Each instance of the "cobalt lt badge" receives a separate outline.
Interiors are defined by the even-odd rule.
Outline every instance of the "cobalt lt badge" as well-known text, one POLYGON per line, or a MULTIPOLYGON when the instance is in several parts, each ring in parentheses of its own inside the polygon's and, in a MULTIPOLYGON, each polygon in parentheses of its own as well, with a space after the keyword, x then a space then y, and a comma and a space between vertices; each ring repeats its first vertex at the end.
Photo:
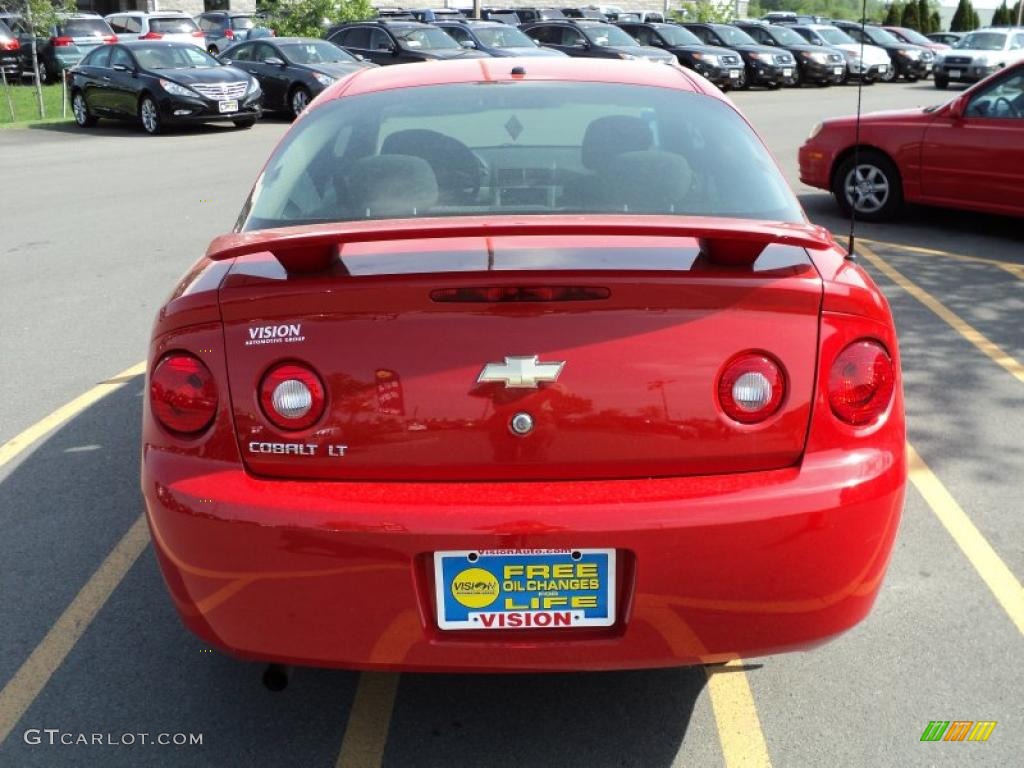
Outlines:
POLYGON ((531 356, 506 356, 503 363, 486 363, 477 379, 477 383, 503 382, 506 388, 532 388, 536 389, 541 382, 552 382, 556 381, 566 362, 540 362, 537 355, 531 356))

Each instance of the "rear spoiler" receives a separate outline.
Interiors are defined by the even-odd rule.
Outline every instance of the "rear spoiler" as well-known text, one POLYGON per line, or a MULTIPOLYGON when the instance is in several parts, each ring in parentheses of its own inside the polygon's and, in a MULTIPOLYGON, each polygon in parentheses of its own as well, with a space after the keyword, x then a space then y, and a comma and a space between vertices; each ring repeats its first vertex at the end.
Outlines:
POLYGON ((749 268, 768 245, 779 244, 824 251, 835 245, 831 232, 817 225, 742 219, 669 216, 544 216, 423 218, 419 219, 352 221, 234 233, 214 238, 205 256, 214 262, 257 253, 271 253, 289 273, 306 273, 323 271, 340 262, 341 247, 349 243, 399 241, 450 238, 529 236, 600 236, 672 237, 697 239, 703 257, 716 264, 749 268))

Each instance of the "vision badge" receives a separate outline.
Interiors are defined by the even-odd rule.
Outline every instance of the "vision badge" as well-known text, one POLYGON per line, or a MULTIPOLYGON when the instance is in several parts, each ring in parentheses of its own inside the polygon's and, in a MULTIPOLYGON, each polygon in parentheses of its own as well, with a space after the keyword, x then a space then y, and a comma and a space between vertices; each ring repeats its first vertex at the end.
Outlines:
POLYGON ((468 608, 478 609, 489 606, 497 599, 499 591, 499 584, 497 578, 490 572, 481 568, 468 568, 456 575, 452 583, 452 595, 460 604, 468 608))

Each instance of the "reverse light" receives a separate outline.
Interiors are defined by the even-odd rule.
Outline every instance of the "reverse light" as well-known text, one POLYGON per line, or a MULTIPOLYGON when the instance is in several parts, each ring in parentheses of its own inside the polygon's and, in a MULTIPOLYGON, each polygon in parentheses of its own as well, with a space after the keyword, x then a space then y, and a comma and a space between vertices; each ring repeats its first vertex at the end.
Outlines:
POLYGON ((285 430, 299 430, 307 428, 316 423, 323 413, 326 402, 325 391, 322 383, 316 373, 307 366, 296 363, 284 363, 273 367, 264 376, 259 389, 259 400, 265 415, 276 426, 285 430))
POLYGON ((785 379, 780 365, 765 353, 757 352, 747 352, 734 357, 726 366, 720 376, 718 386, 718 398, 722 409, 731 419, 744 424, 751 424, 763 421, 775 413, 781 405, 785 392, 785 379))
POLYGON ((212 373, 197 357, 184 352, 173 352, 164 356, 153 370, 150 379, 150 398, 153 414, 162 425, 171 432, 183 435, 192 435, 200 433, 210 425, 215 415, 218 401, 216 385, 212 373))
POLYGON ((842 421, 853 426, 860 426, 872 423, 884 413, 892 399, 895 383, 895 377, 893 363, 885 348, 876 341, 862 339, 847 346, 836 358, 830 370, 828 387, 829 401, 833 414, 842 421))

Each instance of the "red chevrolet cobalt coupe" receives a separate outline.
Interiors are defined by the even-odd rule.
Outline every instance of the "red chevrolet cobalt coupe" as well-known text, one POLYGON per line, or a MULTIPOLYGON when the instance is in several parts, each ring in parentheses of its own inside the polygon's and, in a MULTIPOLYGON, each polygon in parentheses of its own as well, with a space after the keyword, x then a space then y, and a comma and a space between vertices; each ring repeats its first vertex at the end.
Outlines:
POLYGON ((628 62, 490 59, 360 71, 335 84, 291 127, 260 175, 233 232, 215 239, 159 312, 152 338, 141 479, 154 543, 171 596, 186 625, 207 642, 240 658, 317 666, 445 671, 588 670, 686 665, 811 647, 851 627, 867 614, 879 590, 897 529, 905 489, 904 416, 897 342, 887 301, 823 229, 810 225, 762 144, 738 111, 706 81, 679 68, 628 62))
POLYGON ((1024 217, 1024 62, 996 73, 945 104, 924 108, 874 113, 861 117, 859 129, 855 117, 833 119, 817 125, 799 151, 800 179, 807 185, 831 191, 844 214, 854 207, 858 218, 877 222, 897 217, 906 202, 1024 217))

